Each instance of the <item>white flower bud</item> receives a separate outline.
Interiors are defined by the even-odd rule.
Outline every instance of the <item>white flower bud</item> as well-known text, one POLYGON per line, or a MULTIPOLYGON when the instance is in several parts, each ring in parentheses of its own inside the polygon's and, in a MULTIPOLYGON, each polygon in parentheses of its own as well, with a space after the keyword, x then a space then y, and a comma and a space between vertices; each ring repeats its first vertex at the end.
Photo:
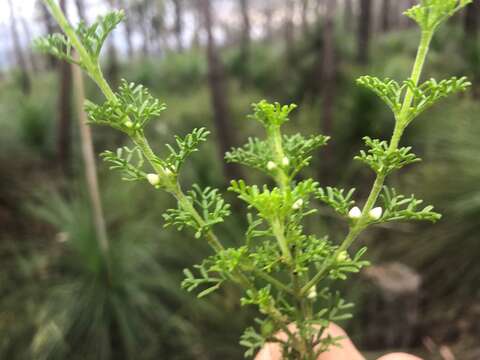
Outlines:
POLYGON ((378 220, 382 217, 383 211, 384 210, 380 207, 377 207, 370 210, 369 214, 370 218, 374 220, 378 220))
POLYGON ((60 243, 64 243, 68 241, 69 241, 70 238, 69 233, 65 232, 58 232, 56 236, 56 240, 60 243))
POLYGON ((292 205, 292 209, 295 210, 297 210, 301 208, 304 203, 303 199, 299 199, 292 205))
POLYGON ((342 262, 350 259, 349 255, 347 251, 341 251, 338 255, 336 259, 337 261, 342 262))
POLYGON ((154 186, 155 186, 159 185, 160 181, 160 178, 158 174, 149 173, 151 174, 147 174, 146 177, 150 184, 154 186))
POLYGON ((272 170, 274 170, 277 166, 275 162, 271 161, 270 160, 267 164, 267 169, 271 171, 272 170))
POLYGON ((349 211, 348 216, 349 218, 353 219, 357 219, 361 218, 362 214, 362 213, 359 207, 354 207, 349 211))
POLYGON ((317 295, 316 287, 314 285, 309 291, 307 296, 308 298, 308 299, 312 300, 316 299, 317 295))
POLYGON ((289 158, 288 157, 284 157, 282 160, 282 165, 286 167, 287 166, 290 164, 289 158))
POLYGON ((164 174, 167 176, 171 176, 173 174, 171 170, 169 168, 165 168, 164 170, 164 174))
POLYGON ((134 123, 130 120, 128 120, 124 122, 124 126, 130 129, 134 126, 134 123))

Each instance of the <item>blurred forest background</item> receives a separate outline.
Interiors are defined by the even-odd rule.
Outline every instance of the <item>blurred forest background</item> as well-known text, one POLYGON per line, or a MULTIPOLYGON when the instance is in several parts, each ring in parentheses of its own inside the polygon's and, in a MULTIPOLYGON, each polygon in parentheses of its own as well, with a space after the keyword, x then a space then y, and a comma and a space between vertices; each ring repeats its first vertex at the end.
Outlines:
MULTIPOLYGON (((99 181, 106 220, 113 271, 107 271, 94 230, 86 188, 70 66, 34 52, 30 44, 35 36, 57 31, 55 23, 40 1, 1 0, 0 48, 0 359, 242 359, 244 351, 238 343, 239 335, 255 315, 253 309, 239 308, 239 288, 229 287, 203 301, 180 289, 183 269, 199 262, 210 250, 188 234, 162 228, 162 213, 173 203, 150 186, 130 185, 98 163, 99 181)), ((262 134, 254 123, 245 120, 251 103, 264 99, 300 105, 289 126, 292 132, 329 134, 334 138, 328 149, 318 154, 308 175, 317 177, 323 184, 356 187, 363 198, 372 181, 372 173, 352 160, 362 145, 362 136, 388 138, 394 122, 390 113, 374 95, 355 86, 356 77, 366 74, 403 80, 408 77, 419 38, 418 29, 401 13, 416 0, 59 0, 71 21, 90 21, 110 8, 124 8, 128 20, 116 30, 103 56, 105 73, 114 85, 122 78, 144 84, 169 107, 149 131, 154 147, 161 150, 174 134, 183 135, 194 127, 207 126, 215 134, 185 169, 182 182, 216 186, 225 189, 228 180, 242 175, 251 181, 264 181, 259 175, 223 165, 223 153, 249 136, 262 134)), ((374 229, 361 239, 369 246, 369 259, 376 265, 339 288, 356 304, 354 319, 343 324, 366 354, 401 348, 421 354, 427 359, 480 359, 480 314, 480 155, 480 4, 478 0, 441 29, 433 44, 425 75, 439 79, 466 75, 475 83, 471 92, 443 102, 418 120, 407 132, 404 143, 412 144, 424 162, 404 170, 390 183, 403 192, 413 193, 435 205, 444 216, 439 224, 406 224, 374 229)), ((122 146, 125 138, 108 129, 94 128, 94 143, 97 152, 122 146)), ((243 216, 229 218, 221 236, 231 247, 241 243, 244 225, 243 216)), ((316 233, 344 231, 328 211, 307 225, 316 233)), ((87 80, 87 98, 101 100, 100 92, 87 80)))

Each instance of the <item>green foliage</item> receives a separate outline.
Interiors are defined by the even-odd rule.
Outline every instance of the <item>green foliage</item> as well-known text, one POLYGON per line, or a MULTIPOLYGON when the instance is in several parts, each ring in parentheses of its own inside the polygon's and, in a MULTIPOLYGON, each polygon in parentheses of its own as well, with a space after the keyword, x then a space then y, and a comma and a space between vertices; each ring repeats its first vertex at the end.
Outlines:
POLYGON ((88 52, 92 59, 98 59, 103 46, 108 36, 117 26, 120 23, 124 20, 125 16, 123 9, 118 11, 113 11, 108 13, 104 16, 99 16, 95 22, 89 26, 85 22, 81 21, 78 26, 75 32, 79 37, 81 42, 88 52))
POLYGON ((410 79, 403 82, 402 85, 395 81, 387 78, 383 80, 370 76, 362 76, 357 81, 358 84, 372 91, 387 104, 397 118, 399 118, 403 109, 402 104, 403 97, 407 89, 413 93, 413 101, 408 113, 407 123, 417 117, 440 100, 456 93, 466 91, 471 85, 465 77, 459 78, 453 77, 450 79, 438 82, 433 78, 418 86, 410 79))
POLYGON ((316 190, 318 183, 310 179, 298 183, 290 192, 286 194, 279 188, 274 188, 271 190, 265 185, 261 190, 257 185, 249 186, 242 180, 236 181, 232 181, 229 190, 237 193, 239 198, 246 202, 251 208, 255 208, 263 219, 270 221, 274 221, 280 219, 284 219, 296 212, 301 211, 309 197, 316 190))
POLYGON ((122 179, 126 181, 132 181, 143 180, 146 178, 146 174, 141 170, 144 164, 143 156, 141 152, 138 147, 131 149, 125 146, 125 147, 117 149, 116 153, 109 151, 104 151, 101 155, 104 161, 110 163, 110 170, 118 170, 122 171, 123 175, 122 179))
POLYGON ((188 134, 183 138, 179 136, 175 136, 177 150, 172 146, 167 144, 170 154, 166 160, 167 167, 174 170, 177 174, 179 172, 181 167, 188 157, 193 153, 198 151, 198 147, 201 143, 206 141, 210 133, 211 132, 203 128, 199 128, 197 129, 193 129, 191 133, 188 134))
MULTIPOLYGON (((168 284, 171 280, 165 276, 166 270, 155 257, 159 253, 157 244, 145 237, 150 231, 151 226, 144 222, 133 226, 123 226, 117 231, 112 231, 113 240, 107 258, 100 248, 95 233, 87 200, 74 196, 69 202, 56 192, 47 192, 39 197, 37 202, 31 207, 33 213, 57 231, 50 248, 39 252, 44 255, 43 264, 37 271, 49 271, 53 276, 47 279, 43 276, 35 281, 40 282, 42 290, 36 292, 36 312, 29 321, 34 329, 26 358, 39 359, 116 359, 120 357, 127 359, 149 359, 151 354, 168 350, 160 340, 158 324, 172 323, 170 335, 182 336, 182 329, 188 328, 188 323, 173 313, 174 309, 167 309, 168 303, 162 299, 172 297, 175 289, 168 284)), ((112 201, 118 201, 119 195, 108 197, 108 204, 113 205, 112 201)), ((183 301, 181 296, 175 294, 177 301, 183 301)), ((109 219, 119 223, 115 217, 109 219)), ((132 203, 131 195, 128 200, 132 203)), ((26 304, 25 299, 20 302, 26 304)))
POLYGON ((366 152, 363 150, 360 151, 360 155, 354 158, 366 164, 378 174, 387 175, 394 171, 402 168, 407 165, 421 161, 415 154, 410 153, 411 147, 404 147, 391 150, 388 141, 381 141, 377 139, 372 139, 368 137, 363 137, 366 144, 370 149, 366 152))
POLYGON ((423 200, 417 200, 412 194, 409 198, 402 195, 397 195, 395 189, 393 188, 384 187, 383 192, 380 196, 384 204, 385 211, 379 222, 385 222, 407 220, 415 220, 436 222, 441 219, 441 215, 433 211, 433 206, 427 206, 421 209, 417 208, 423 203, 423 200))
POLYGON ((337 213, 342 216, 348 216, 349 210, 355 205, 355 201, 351 199, 356 189, 352 189, 345 194, 345 190, 329 187, 325 188, 327 189, 319 188, 315 195, 316 198, 331 207, 337 213))
POLYGON ((108 100, 102 105, 97 105, 89 101, 86 102, 85 107, 90 123, 98 125, 104 125, 109 126, 124 132, 132 136, 139 132, 143 131, 147 123, 154 118, 159 116, 166 106, 157 99, 153 98, 145 87, 122 80, 121 84, 115 98, 108 100))
POLYGON ((187 226, 194 229, 196 238, 202 237, 216 224, 223 222, 224 218, 230 216, 230 205, 225 202, 217 189, 213 189, 209 187, 202 190, 199 186, 195 184, 192 189, 187 193, 186 198, 187 202, 179 202, 178 209, 169 209, 163 216, 165 220, 165 226, 174 226, 180 230, 187 226), (193 213, 190 206, 196 207, 199 213, 193 213))
POLYGON ((46 36, 35 39, 34 44, 37 50, 46 53, 48 53, 60 60, 80 65, 78 61, 73 58, 72 49, 73 49, 72 45, 66 36, 62 34, 54 33, 56 34, 49 34, 46 36))
MULTIPOLYGON (((93 63, 97 63, 102 48, 108 36, 115 28, 123 20, 125 16, 123 11, 113 11, 102 17, 99 17, 91 26, 87 26, 83 21, 73 30, 77 37, 88 54, 93 63)), ((45 37, 41 37, 35 40, 34 45, 39 51, 50 54, 61 60, 80 65, 86 70, 90 70, 85 62, 85 59, 78 60, 73 57, 72 50, 74 46, 71 38, 62 34, 50 34, 45 37)))
POLYGON ((195 266, 196 271, 199 275, 199 277, 195 277, 191 270, 185 269, 184 273, 186 277, 182 283, 182 287, 189 291, 193 291, 199 287, 207 287, 197 295, 200 298, 207 296, 220 288, 223 283, 231 278, 233 273, 235 273, 245 259, 247 252, 247 247, 241 247, 237 249, 232 248, 223 250, 212 256, 207 258, 199 265, 195 266))
POLYGON ((420 0, 420 4, 413 7, 406 11, 405 15, 416 21, 423 31, 433 31, 443 22, 460 10, 472 2, 474 0, 420 0))
POLYGON ((399 114, 401 110, 402 106, 402 95, 404 90, 404 86, 400 86, 397 81, 387 78, 382 80, 376 77, 372 76, 363 76, 357 79, 357 84, 366 88, 370 90, 376 94, 380 98, 385 102, 395 115, 399 114))
POLYGON ((410 121, 418 116, 433 105, 440 100, 453 94, 466 91, 471 85, 471 84, 466 77, 459 78, 453 77, 450 79, 438 82, 434 79, 430 79, 417 87, 411 80, 406 80, 406 86, 413 92, 414 96, 412 110, 408 119, 410 121))
POLYGON ((265 100, 258 103, 253 105, 254 114, 250 117, 256 120, 263 124, 263 126, 267 129, 274 127, 279 127, 289 120, 289 116, 292 111, 297 107, 295 104, 287 105, 282 106, 278 103, 273 104, 269 103, 265 100))
MULTIPOLYGON (((305 137, 300 134, 296 134, 291 136, 283 135, 284 153, 289 162, 286 168, 292 178, 305 167, 309 165, 312 158, 312 153, 318 148, 326 145, 329 139, 327 136, 320 135, 305 137)), ((228 163, 238 163, 250 167, 255 168, 265 173, 270 175, 274 173, 277 166, 275 162, 275 156, 270 147, 268 142, 260 140, 257 138, 249 138, 248 143, 241 148, 234 148, 229 152, 226 153, 225 158, 228 163)))
POLYGON ((249 185, 242 179, 232 181, 230 188, 253 212, 247 216, 248 224, 245 234, 245 244, 236 248, 225 248, 213 230, 214 225, 221 223, 230 213, 230 209, 216 189, 195 186, 184 194, 179 181, 179 172, 186 159, 209 134, 205 129, 196 129, 184 138, 176 137, 176 148, 168 146, 170 154, 165 160, 155 154, 148 144, 144 129, 149 120, 160 115, 164 108, 144 87, 123 82, 118 92, 114 94, 103 77, 97 59, 104 37, 120 21, 120 16, 102 19, 91 27, 81 24, 73 33, 57 6, 46 0, 69 39, 59 44, 68 50, 69 40, 79 51, 81 64, 103 92, 107 99, 103 105, 87 103, 90 122, 111 127, 126 133, 136 145, 136 149, 114 154, 108 151, 104 156, 113 168, 122 170, 127 179, 135 180, 145 178, 158 189, 163 189, 177 200, 177 207, 164 213, 165 225, 193 229, 196 238, 204 238, 215 252, 192 271, 186 269, 183 287, 191 291, 199 289, 201 298, 219 289, 227 281, 235 283, 244 289, 240 304, 256 306, 263 318, 257 321, 260 331, 248 329, 241 342, 248 347, 247 355, 251 356, 257 348, 269 341, 280 342, 285 359, 313 360, 339 340, 321 337, 329 323, 349 318, 351 304, 347 303, 332 288, 331 283, 345 280, 369 263, 364 259, 365 247, 353 253, 348 252, 361 232, 371 225, 396 220, 437 220, 439 216, 431 207, 419 208, 421 202, 413 197, 406 198, 386 189, 381 194, 387 175, 409 164, 419 161, 409 147, 398 147, 404 130, 413 119, 440 99, 466 89, 469 84, 464 78, 447 80, 439 83, 432 80, 418 86, 434 30, 439 23, 467 4, 468 0, 426 0, 406 13, 418 21, 423 31, 418 53, 410 78, 400 84, 392 80, 383 81, 372 77, 361 77, 357 83, 370 89, 386 102, 395 114, 395 127, 390 142, 365 137, 368 150, 355 157, 373 169, 377 176, 363 208, 354 207, 353 192, 330 187, 323 189, 311 178, 297 180, 297 173, 310 163, 313 151, 327 143, 328 137, 320 135, 308 137, 297 134, 290 136, 283 135, 281 130, 296 106, 262 101, 254 105, 252 118, 264 127, 267 137, 263 140, 253 138, 243 147, 226 153, 226 160, 259 169, 269 176, 274 185, 249 185), (309 234, 303 222, 305 216, 316 213, 310 198, 317 198, 343 216, 349 216, 348 232, 340 243, 333 243, 326 234, 309 234), (142 169, 144 157, 153 172, 145 174, 142 169), (133 164, 134 152, 142 152, 140 160, 133 164), (275 337, 278 332, 284 332, 285 341, 275 337), (378 206, 379 199, 384 201, 384 209, 378 206), (296 327, 295 331, 288 330, 293 323, 296 327), (77 36, 81 44, 74 41, 77 36))

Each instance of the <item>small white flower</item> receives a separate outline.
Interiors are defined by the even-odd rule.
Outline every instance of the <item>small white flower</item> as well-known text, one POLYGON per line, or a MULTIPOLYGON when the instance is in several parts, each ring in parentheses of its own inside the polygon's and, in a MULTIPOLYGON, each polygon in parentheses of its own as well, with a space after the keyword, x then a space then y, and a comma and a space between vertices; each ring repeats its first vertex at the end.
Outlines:
POLYGON ((354 207, 349 211, 348 216, 349 218, 353 219, 357 219, 361 218, 362 214, 362 213, 359 207, 354 207))
POLYGON ((134 123, 130 120, 128 120, 124 122, 124 126, 130 129, 134 126, 134 123))
POLYGON ((150 184, 154 186, 155 186, 159 185, 160 181, 160 178, 158 174, 149 173, 151 174, 147 174, 146 177, 150 184))
POLYGON ((312 300, 316 299, 317 295, 316 287, 314 285, 309 291, 307 296, 308 298, 308 299, 312 300))
POLYGON ((292 205, 292 209, 297 210, 301 208, 304 203, 303 199, 299 199, 292 205))
POLYGON ((347 251, 341 251, 338 255, 336 259, 337 261, 342 262, 350 259, 349 255, 347 251))
POLYGON ((70 237, 68 233, 66 232, 60 232, 56 234, 56 240, 60 243, 64 243, 68 241, 69 241, 70 237))
POLYGON ((288 157, 284 157, 282 160, 282 165, 286 167, 287 166, 290 164, 289 158, 288 157))
POLYGON ((167 176, 171 176, 173 174, 171 170, 167 168, 164 169, 164 174, 167 176))
POLYGON ((275 162, 271 161, 270 160, 267 164, 267 169, 271 171, 272 170, 274 170, 277 166, 275 162))
POLYGON ((370 218, 374 220, 378 220, 382 217, 383 211, 384 210, 380 207, 377 207, 370 210, 369 214, 370 218))

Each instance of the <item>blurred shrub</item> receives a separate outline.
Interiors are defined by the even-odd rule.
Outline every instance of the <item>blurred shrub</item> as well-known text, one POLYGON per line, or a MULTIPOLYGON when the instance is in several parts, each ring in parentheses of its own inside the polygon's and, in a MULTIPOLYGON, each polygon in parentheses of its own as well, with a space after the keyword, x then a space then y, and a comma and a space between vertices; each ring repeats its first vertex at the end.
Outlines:
POLYGON ((43 103, 38 102, 34 99, 27 99, 19 109, 19 128, 20 138, 27 147, 34 152, 44 157, 50 157, 54 151, 53 146, 54 123, 53 118, 54 120, 53 112, 43 103))
MULTIPOLYGON (((51 226, 49 240, 41 244, 24 242, 24 250, 20 252, 17 248, 1 249, 10 254, 0 274, 3 281, 0 287, 0 333, 5 334, 0 343, 0 358, 17 359, 151 359, 155 358, 176 359, 241 359, 243 350, 236 343, 249 316, 248 311, 239 312, 237 288, 228 288, 208 301, 198 300, 178 286, 183 278, 182 270, 193 265, 209 251, 200 241, 194 245, 175 232, 157 231, 162 222, 161 213, 166 206, 164 197, 155 195, 155 203, 149 190, 140 190, 130 184, 120 184, 114 179, 116 186, 106 186, 104 196, 108 219, 111 245, 108 260, 102 256, 95 236, 88 204, 85 197, 71 194, 66 197, 56 192, 43 192, 31 208, 35 215, 51 226), (228 310, 237 312, 234 318, 223 316, 228 310)), ((228 229, 229 236, 234 236, 235 230, 228 229)))
POLYGON ((169 92, 184 93, 191 92, 199 87, 205 80, 207 72, 207 68, 204 53, 200 51, 193 50, 183 53, 168 53, 160 60, 151 58, 147 59, 142 59, 127 66, 125 77, 131 79, 136 83, 141 83, 154 91, 161 92, 169 92))

